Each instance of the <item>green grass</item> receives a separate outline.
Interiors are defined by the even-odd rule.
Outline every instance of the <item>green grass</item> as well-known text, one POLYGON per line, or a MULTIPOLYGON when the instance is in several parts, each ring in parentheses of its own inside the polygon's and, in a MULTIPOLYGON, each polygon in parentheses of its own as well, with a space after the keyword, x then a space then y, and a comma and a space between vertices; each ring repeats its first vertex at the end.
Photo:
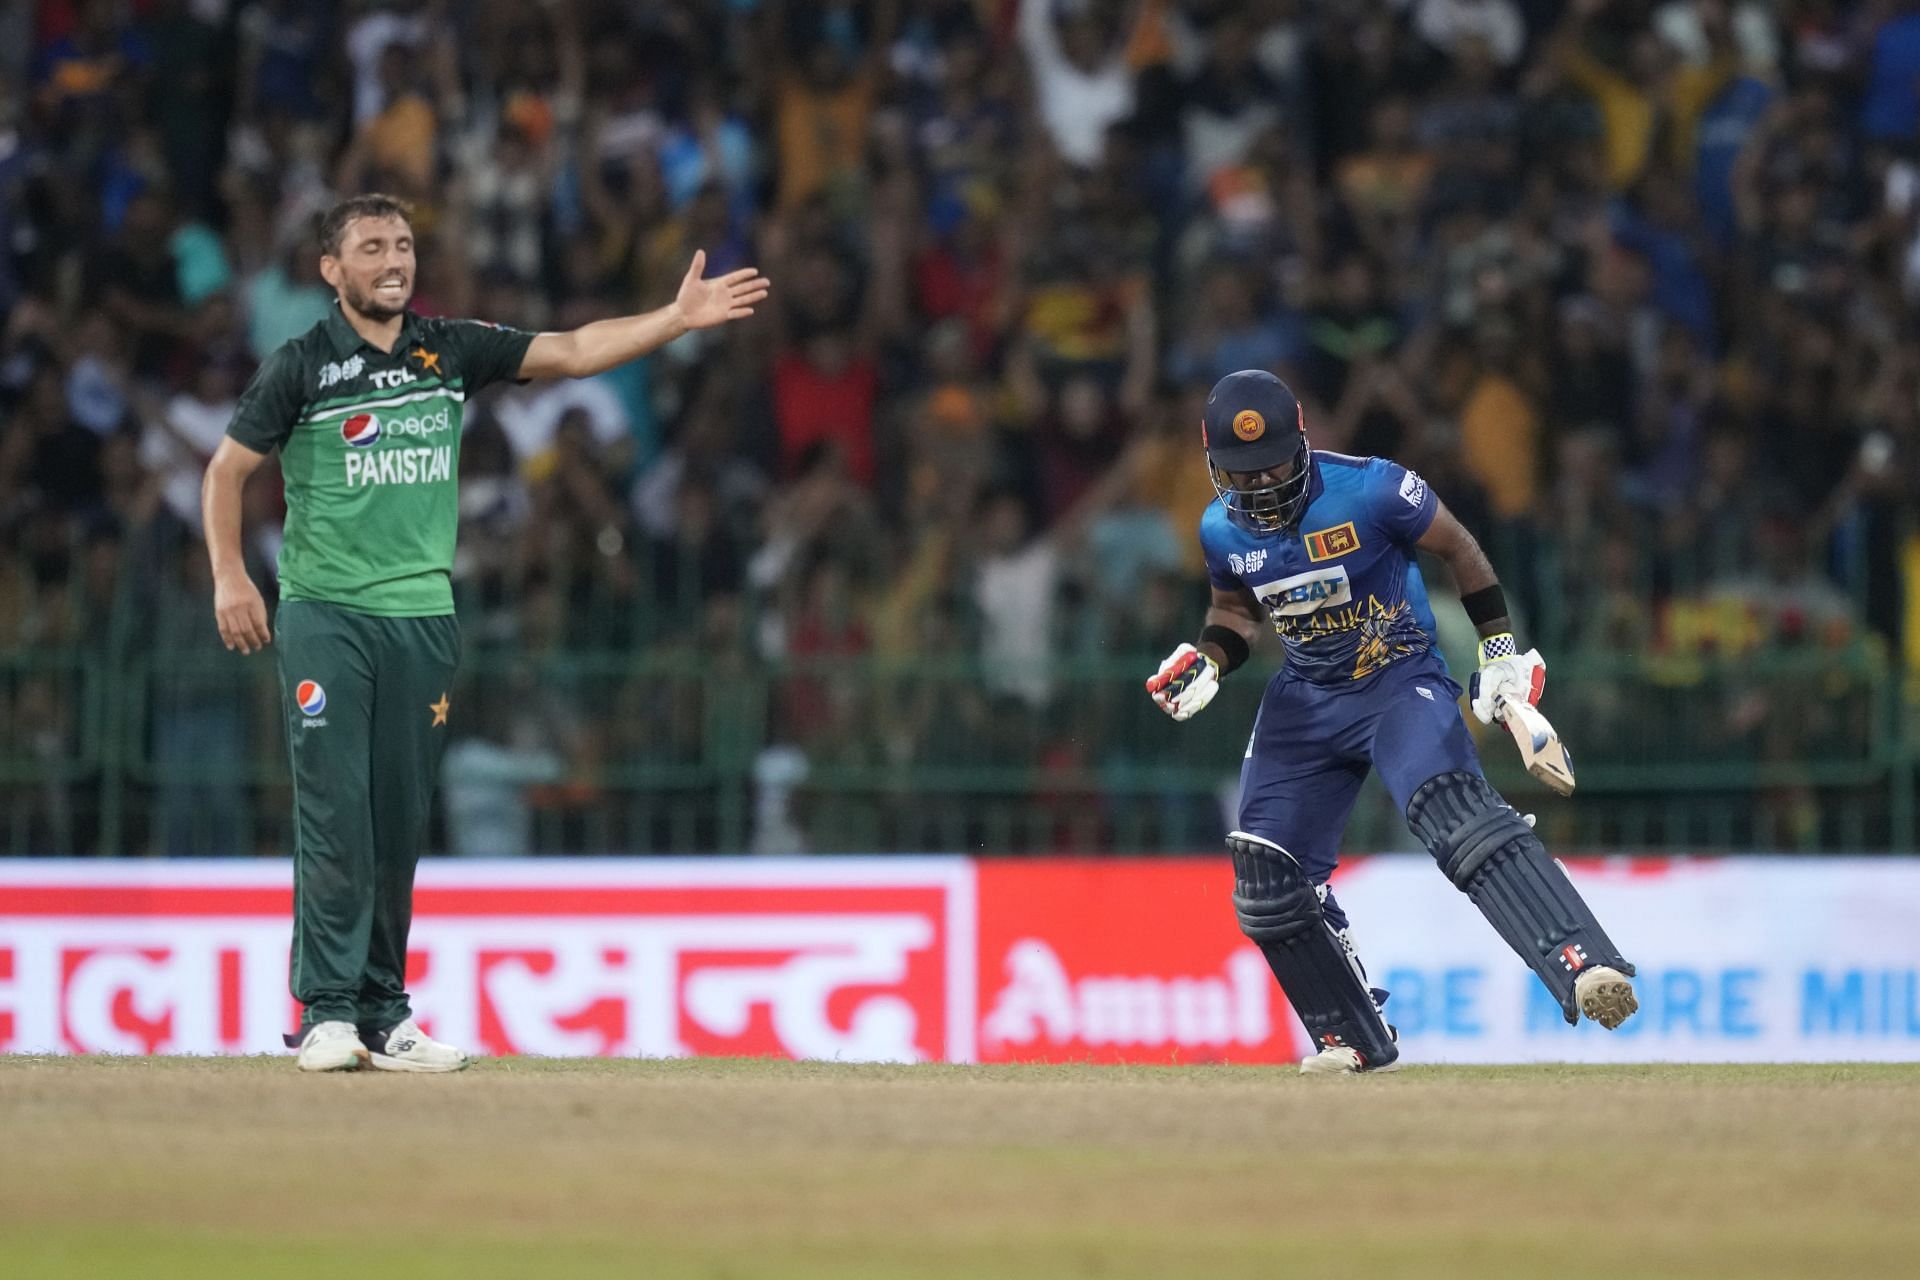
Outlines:
POLYGON ((0 1059, 0 1275, 296 1277, 370 1269, 401 1276, 898 1277, 1265 1277, 1326 1271, 1352 1277, 1748 1277, 1909 1273, 1920 1244, 1909 1191, 1920 1172, 1920 1065, 1412 1068, 1392 1076, 1328 1080, 1257 1068, 847 1066, 760 1061, 494 1060, 458 1076, 299 1076, 287 1060, 0 1059))

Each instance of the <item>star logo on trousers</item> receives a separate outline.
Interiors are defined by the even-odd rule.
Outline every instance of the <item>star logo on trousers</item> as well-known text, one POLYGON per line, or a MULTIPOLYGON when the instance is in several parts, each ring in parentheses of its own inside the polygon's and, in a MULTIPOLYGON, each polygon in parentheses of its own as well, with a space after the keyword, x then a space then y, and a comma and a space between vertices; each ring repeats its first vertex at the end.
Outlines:
POLYGON ((429 704, 429 709, 432 714, 431 728, 446 725, 451 702, 444 691, 437 702, 429 704))
POLYGON ((439 353, 429 352, 422 346, 418 346, 410 354, 410 358, 417 360, 420 364, 423 372, 439 373, 438 361, 440 357, 439 353))

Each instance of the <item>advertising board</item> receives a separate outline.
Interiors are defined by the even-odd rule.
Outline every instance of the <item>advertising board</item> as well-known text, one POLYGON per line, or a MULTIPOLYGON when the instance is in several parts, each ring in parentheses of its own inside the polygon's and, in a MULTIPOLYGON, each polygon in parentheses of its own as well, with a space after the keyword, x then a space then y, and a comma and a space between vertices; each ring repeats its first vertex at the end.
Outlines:
MULTIPOLYGON (((433 1034, 490 1054, 674 1056, 765 1055, 840 1061, 1289 1062, 1305 1052, 1301 1028, 1232 917, 1230 872, 1221 858, 991 860, 949 856, 797 859, 601 859, 423 863, 408 971, 417 1014, 433 1034)), ((1333 882, 1410 1062, 1920 1060, 1920 860, 1895 858, 1572 859, 1571 874, 1638 970, 1642 1012, 1615 1033, 1566 1025, 1548 994, 1424 857, 1349 858, 1333 882)), ((285 862, 34 861, 0 861, 0 1052, 226 1054, 278 1051, 300 1012, 286 989, 291 870, 285 862)))

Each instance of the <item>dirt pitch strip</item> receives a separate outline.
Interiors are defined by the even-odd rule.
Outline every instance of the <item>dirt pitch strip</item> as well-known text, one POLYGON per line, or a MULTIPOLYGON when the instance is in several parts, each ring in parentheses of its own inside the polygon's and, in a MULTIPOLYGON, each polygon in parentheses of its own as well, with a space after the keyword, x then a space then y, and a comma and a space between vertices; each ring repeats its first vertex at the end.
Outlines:
POLYGON ((1920 1066, 1415 1068, 1387 1077, 1323 1079, 1253 1068, 861 1067, 758 1061, 489 1061, 458 1077, 299 1076, 288 1060, 0 1059, 0 1274, 9 1277, 514 1277, 1153 1278, 1312 1275, 1423 1277, 1769 1277, 1914 1275, 1920 1263, 1920 1066))

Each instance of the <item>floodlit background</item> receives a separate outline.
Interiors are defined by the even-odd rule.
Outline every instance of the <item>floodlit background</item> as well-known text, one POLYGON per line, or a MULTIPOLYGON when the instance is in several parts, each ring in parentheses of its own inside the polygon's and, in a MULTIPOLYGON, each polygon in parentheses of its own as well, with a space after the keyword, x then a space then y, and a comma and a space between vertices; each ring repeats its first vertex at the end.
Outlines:
MULTIPOLYGON (((1487 545, 1552 672, 1546 700, 1582 771, 1571 803, 1526 788, 1503 741, 1484 742, 1498 781, 1534 799, 1555 849, 1867 851, 1912 846, 1915 744, 1907 702, 1920 338, 1920 14, 1893 0, 1323 0, 910 0, 898 2, 19 0, 0 16, 0 850, 21 854, 281 854, 289 807, 271 658, 231 658, 216 643, 197 510, 198 474, 258 360, 323 315, 314 215, 339 194, 380 188, 415 202, 423 311, 551 327, 662 305, 697 246, 717 270, 758 264, 777 287, 758 317, 593 380, 495 391, 469 413, 457 586, 468 648, 432 840, 450 853, 1214 851, 1262 676, 1242 673, 1200 721, 1171 725, 1140 689, 1162 654, 1196 632, 1205 595, 1193 526, 1209 498, 1196 425, 1206 386, 1237 367, 1274 368, 1303 395, 1314 445, 1415 465, 1487 545)), ((270 471, 251 489, 246 539, 258 579, 270 584, 282 506, 270 471)), ((1348 839, 1356 851, 1411 843, 1384 796, 1368 794, 1348 839)), ((1441 604, 1455 669, 1470 663, 1470 628, 1441 604)))

